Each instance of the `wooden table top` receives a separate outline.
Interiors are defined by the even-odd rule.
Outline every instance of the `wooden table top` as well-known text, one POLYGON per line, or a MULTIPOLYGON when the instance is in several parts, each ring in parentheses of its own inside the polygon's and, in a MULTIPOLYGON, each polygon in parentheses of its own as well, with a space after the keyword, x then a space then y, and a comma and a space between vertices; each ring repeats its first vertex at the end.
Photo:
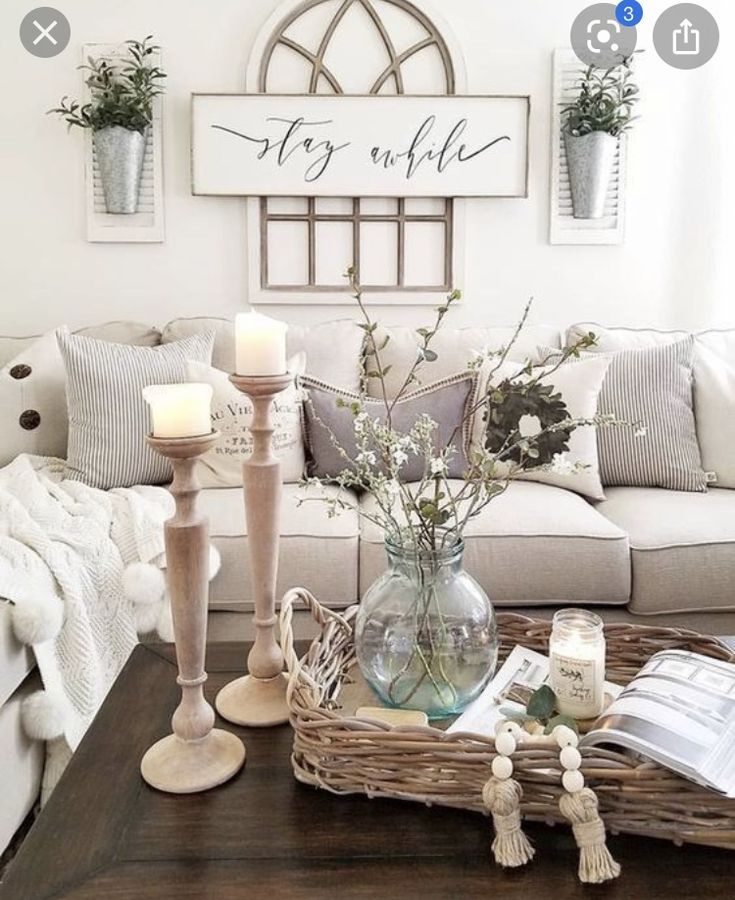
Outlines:
MULTIPOLYGON (((228 784, 204 794, 184 796, 165 795, 148 787, 139 776, 139 762, 146 748, 169 731, 169 719, 179 699, 173 650, 168 644, 136 648, 48 804, 25 841, 0 890, 2 900, 43 900, 50 897, 96 900, 144 900, 150 898, 214 898, 218 900, 316 898, 483 898, 545 900, 603 897, 607 900, 696 900, 734 896, 734 857, 726 851, 692 846, 683 848, 650 839, 611 836, 609 846, 624 869, 619 880, 604 886, 582 886, 576 879, 577 853, 569 828, 529 824, 525 827, 537 850, 535 861, 521 870, 503 871, 491 861, 491 822, 474 813, 362 797, 339 797, 295 782, 290 767, 291 729, 287 726, 258 730, 225 725, 245 739, 248 755, 245 769, 228 784)), ((209 647, 207 696, 211 701, 219 688, 242 671, 248 648, 241 644, 217 644, 209 647)))

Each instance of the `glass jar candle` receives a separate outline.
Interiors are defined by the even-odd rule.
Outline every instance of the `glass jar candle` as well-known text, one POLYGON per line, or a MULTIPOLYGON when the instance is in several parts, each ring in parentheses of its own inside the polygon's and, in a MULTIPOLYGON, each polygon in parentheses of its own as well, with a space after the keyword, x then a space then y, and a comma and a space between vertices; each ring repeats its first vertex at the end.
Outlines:
POLYGON ((603 623, 600 617, 584 609, 561 609, 554 614, 550 643, 550 672, 551 686, 557 698, 557 707, 560 713, 578 719, 586 719, 598 717, 603 710, 605 669, 605 643, 603 623))

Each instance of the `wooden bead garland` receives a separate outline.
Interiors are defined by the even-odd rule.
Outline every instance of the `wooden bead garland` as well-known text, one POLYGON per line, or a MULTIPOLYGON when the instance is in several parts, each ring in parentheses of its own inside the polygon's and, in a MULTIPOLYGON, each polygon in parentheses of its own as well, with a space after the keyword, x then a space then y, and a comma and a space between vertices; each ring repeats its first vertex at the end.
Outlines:
POLYGON ((583 883, 601 883, 620 876, 620 866, 612 857, 606 845, 606 834, 604 824, 599 815, 597 797, 591 789, 586 787, 583 774, 580 770, 582 759, 581 754, 577 748, 578 737, 572 729, 562 725, 553 729, 552 736, 560 748, 560 763, 563 770, 562 783, 566 793, 560 798, 559 805, 561 812, 570 822, 580 852, 579 877, 583 883))
POLYGON ((493 759, 491 765, 492 775, 483 788, 483 801, 492 814, 495 831, 495 838, 492 845, 492 850, 497 864, 506 867, 518 867, 526 864, 533 858, 535 851, 522 830, 520 804, 522 789, 519 783, 512 778, 514 766, 511 757, 517 747, 522 731, 516 722, 503 722, 497 731, 495 746, 497 754, 493 759))
POLYGON ((561 750, 560 757, 561 764, 565 770, 576 770, 580 768, 582 759, 581 755, 578 749, 572 746, 566 746, 561 750))
POLYGON ((578 875, 583 883, 600 883, 619 877, 620 867, 607 850, 605 826, 599 815, 597 796, 586 785, 581 769, 582 757, 578 747, 579 737, 572 728, 564 725, 556 726, 551 735, 529 734, 515 722, 503 721, 496 728, 495 748, 497 754, 491 762, 492 776, 483 787, 483 801, 492 814, 496 834, 492 848, 497 863, 505 867, 518 867, 529 862, 536 853, 521 828, 520 801, 522 797, 522 787, 512 776, 514 769, 512 757, 519 745, 533 746, 554 744, 559 747, 564 792, 559 802, 560 811, 570 822, 580 854, 578 875))

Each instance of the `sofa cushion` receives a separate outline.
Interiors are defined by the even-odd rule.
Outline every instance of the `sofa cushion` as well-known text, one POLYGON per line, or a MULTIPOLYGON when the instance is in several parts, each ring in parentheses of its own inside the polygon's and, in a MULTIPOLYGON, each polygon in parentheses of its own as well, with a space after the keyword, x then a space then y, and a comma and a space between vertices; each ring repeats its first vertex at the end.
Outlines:
MULTIPOLYGON (((501 606, 537 604, 626 604, 630 595, 630 567, 627 535, 600 514, 581 497, 563 489, 546 485, 516 481, 511 484, 505 494, 492 501, 469 525, 465 533, 465 562, 467 570, 481 583, 494 603, 501 606)), ((362 594, 386 567, 382 536, 376 525, 363 519, 360 559, 360 587, 362 594)), ((375 500, 369 495, 362 499, 369 513, 375 507, 375 500)), ((456 493, 462 482, 450 482, 456 493)))
MULTIPOLYGON (((694 408, 703 468, 718 487, 735 488, 735 454, 732 449, 735 444, 735 329, 705 331, 694 336, 694 408)), ((596 352, 648 347, 676 342, 687 336, 686 332, 648 329, 608 328, 592 323, 582 323, 571 327, 567 334, 567 343, 573 343, 583 334, 593 330, 598 337, 596 352)))
MULTIPOLYGON (((507 345, 513 337, 516 328, 489 327, 446 328, 442 327, 433 339, 430 346, 437 355, 435 362, 424 363, 419 371, 419 377, 422 384, 436 381, 466 369, 476 354, 488 350, 497 350, 507 345)), ((389 397, 395 397, 403 385, 416 359, 421 338, 413 328, 380 326, 376 333, 376 342, 379 349, 380 362, 383 368, 392 367, 385 378, 389 397)), ((558 330, 543 326, 527 326, 522 331, 510 354, 508 359, 525 362, 527 358, 538 362, 537 345, 560 347, 560 336, 558 330)), ((367 385, 369 395, 376 397, 382 396, 379 379, 369 379, 367 385)), ((368 354, 366 360, 366 371, 377 369, 374 359, 368 354)), ((413 384, 409 389, 416 389, 417 385, 413 384)), ((335 378, 326 378, 333 383, 335 378)))
POLYGON ((582 337, 591 332, 595 334, 597 341, 595 346, 591 348, 589 352, 614 352, 624 350, 641 349, 653 346, 659 346, 680 341, 688 337, 690 333, 684 330, 666 330, 643 328, 617 327, 607 327, 594 322, 584 322, 571 325, 566 333, 566 346, 570 346, 578 341, 582 337))
POLYGON ((151 385, 187 382, 187 359, 210 363, 213 337, 211 332, 169 345, 154 347, 127 346, 60 332, 57 338, 66 369, 69 418, 69 443, 65 477, 104 490, 141 484, 161 484, 171 478, 171 463, 146 444, 145 436, 150 429, 149 409, 143 397, 143 388, 151 385))
MULTIPOLYGON (((302 352, 306 353, 306 373, 349 390, 359 390, 362 346, 364 334, 354 321, 346 319, 319 324, 314 326, 289 325, 287 335, 287 352, 289 357, 302 352)), ((212 365, 229 373, 235 371, 235 329, 233 320, 220 318, 198 317, 172 320, 163 328, 162 343, 167 343, 212 330, 215 334, 212 365)))
MULTIPOLYGON (((299 381, 309 394, 304 403, 304 436, 308 458, 307 471, 311 477, 334 480, 347 469, 361 473, 358 450, 374 456, 368 467, 387 473, 388 466, 382 463, 379 443, 369 429, 362 430, 368 447, 359 445, 352 405, 356 404, 373 421, 386 425, 387 415, 384 402, 369 398, 364 400, 358 395, 306 376, 299 381)), ((392 429, 407 438, 413 434, 419 444, 414 430, 423 416, 428 415, 437 427, 432 434, 432 442, 437 452, 452 447, 453 451, 448 461, 450 477, 460 478, 467 470, 471 431, 470 413, 476 401, 477 374, 465 371, 409 393, 396 402, 391 415, 392 429)), ((425 455, 420 444, 417 450, 406 447, 400 471, 403 480, 418 481, 422 478, 426 465, 425 455)))
MULTIPOLYGON (((657 487, 685 491, 706 491, 707 483, 697 436, 693 402, 694 337, 690 335, 681 340, 625 350, 581 354, 582 360, 600 355, 612 360, 601 390, 598 412, 629 423, 631 427, 604 427, 598 435, 601 478, 605 486, 657 487)), ((546 358, 554 358, 553 351, 544 351, 546 358)), ((569 364, 579 364, 578 358, 569 358, 569 364)))
POLYGON ((0 443, 0 466, 6 465, 22 453, 61 458, 66 457, 68 426, 65 386, 66 380, 64 365, 57 342, 57 335, 66 329, 58 329, 40 337, 7 362, 0 370, 0 419, 4 426, 0 443))
MULTIPOLYGON (((56 341, 56 333, 66 327, 41 336, 19 337, 0 336, 0 409, 5 427, 0 443, 0 466, 5 465, 21 453, 65 458, 67 453, 67 438, 68 426, 65 369, 56 341)), ((112 322, 83 329, 77 333, 116 343, 132 344, 142 346, 156 346, 160 341, 160 333, 149 326, 131 322, 112 322)))
POLYGON ((2 763, 2 801, 0 805, 0 855, 4 851, 27 815, 33 807, 39 795, 44 765, 44 742, 30 740, 25 734, 21 721, 21 706, 24 699, 31 693, 41 687, 40 678, 34 676, 24 683, 0 709, 0 759, 2 763))
POLYGON ((694 396, 697 429, 704 469, 717 487, 735 489, 735 329, 728 331, 712 331, 697 335, 695 339, 694 396))
MULTIPOLYGON (((326 504, 316 499, 299 504, 299 500, 305 496, 303 488, 298 485, 283 485, 281 509, 281 531, 280 560, 276 596, 278 600, 289 588, 301 586, 313 591, 321 603, 333 607, 346 607, 358 600, 358 553, 359 531, 357 512, 347 511, 330 519, 326 504)), ((253 596, 249 570, 246 521, 242 488, 203 489, 200 496, 202 510, 209 515, 211 539, 222 555, 222 567, 210 586, 210 608, 217 610, 252 610, 253 596)), ((337 490, 327 487, 323 490, 330 495, 337 490)))
MULTIPOLYGON (((114 321, 77 330, 73 333, 111 342, 143 346, 155 346, 161 343, 161 333, 150 325, 128 321, 114 321)), ((10 360, 33 345, 42 335, 36 335, 19 337, 0 335, 0 366, 4 365, 10 360)))
MULTIPOLYGON (((204 363, 187 361, 187 372, 189 381, 208 384, 214 389, 211 406, 212 425, 221 434, 217 444, 199 459, 198 476, 201 487, 242 487, 242 463, 251 457, 253 446, 251 427, 253 419, 253 401, 235 387, 227 373, 204 363)), ((305 469, 305 452, 302 431, 302 394, 294 382, 276 397, 272 405, 272 420, 274 428, 272 442, 275 454, 281 463, 282 480, 287 483, 299 482, 303 478, 305 469)), ((301 374, 306 354, 299 354, 288 361, 288 371, 296 376, 301 374)))
POLYGON ((7 700, 36 666, 32 649, 18 641, 12 628, 12 606, 9 601, 0 598, 0 707, 7 700))
POLYGON ((641 615, 652 615, 671 612, 735 610, 735 492, 714 488, 704 495, 647 488, 611 488, 606 493, 608 498, 597 506, 598 512, 629 535, 633 576, 631 611, 641 615))
MULTIPOLYGON (((519 476, 521 479, 565 488, 597 501, 604 498, 599 468, 597 428, 593 425, 583 425, 574 429, 569 439, 568 450, 564 455, 564 461, 580 468, 567 474, 561 474, 549 468, 531 469, 519 476)), ((604 358, 590 358, 556 368, 549 367, 550 374, 541 380, 542 386, 553 387, 553 395, 559 394, 566 407, 566 416, 579 420, 591 420, 597 415, 600 392, 611 360, 604 358)), ((515 383, 528 381, 529 377, 519 370, 519 363, 507 361, 499 365, 497 361, 489 360, 480 369, 479 397, 486 398, 492 386, 500 386, 506 379, 515 383)), ((472 446, 475 451, 481 451, 485 445, 487 428, 486 407, 478 410, 474 418, 472 446)), ((543 429, 537 418, 528 436, 533 437, 543 429)), ((545 370, 539 366, 533 370, 533 378, 540 378, 545 370)), ((504 442, 507 436, 504 429, 501 438, 504 442)))

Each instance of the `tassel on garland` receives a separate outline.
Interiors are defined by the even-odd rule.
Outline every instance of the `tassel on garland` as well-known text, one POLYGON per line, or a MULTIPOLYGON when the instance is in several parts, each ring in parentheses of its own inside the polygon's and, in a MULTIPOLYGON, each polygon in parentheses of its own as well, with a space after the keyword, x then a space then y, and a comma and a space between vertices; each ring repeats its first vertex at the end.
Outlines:
POLYGON ((605 826, 599 815, 599 805, 595 793, 584 784, 584 777, 580 770, 582 758, 577 746, 577 735, 565 725, 554 728, 554 735, 561 750, 560 759, 563 770, 562 782, 566 793, 559 799, 559 807, 562 814, 571 824, 575 839, 580 851, 578 878, 584 883, 598 884, 619 877, 621 866, 615 861, 607 848, 605 826))
POLYGON ((577 792, 564 794, 561 798, 559 804, 561 812, 572 824, 572 829, 580 851, 579 870, 579 877, 582 882, 598 884, 619 877, 621 866, 615 861, 606 845, 606 835, 604 823, 599 816, 597 797, 591 789, 585 787, 577 792))
POLYGON ((495 831, 495 838, 492 844, 492 851, 497 864, 510 868, 523 866, 532 860, 535 852, 521 826, 520 800, 522 795, 522 789, 519 783, 512 779, 500 781, 493 777, 483 787, 483 801, 492 814, 495 831))
POLYGON ((535 852, 521 826, 521 815, 520 802, 523 792, 520 784, 512 778, 513 764, 510 757, 516 748, 516 738, 511 728, 496 735, 496 750, 498 754, 492 761, 492 775, 483 788, 482 797, 484 804, 492 814, 495 833, 492 849, 496 862, 503 867, 513 868, 525 865, 532 860, 535 852))

